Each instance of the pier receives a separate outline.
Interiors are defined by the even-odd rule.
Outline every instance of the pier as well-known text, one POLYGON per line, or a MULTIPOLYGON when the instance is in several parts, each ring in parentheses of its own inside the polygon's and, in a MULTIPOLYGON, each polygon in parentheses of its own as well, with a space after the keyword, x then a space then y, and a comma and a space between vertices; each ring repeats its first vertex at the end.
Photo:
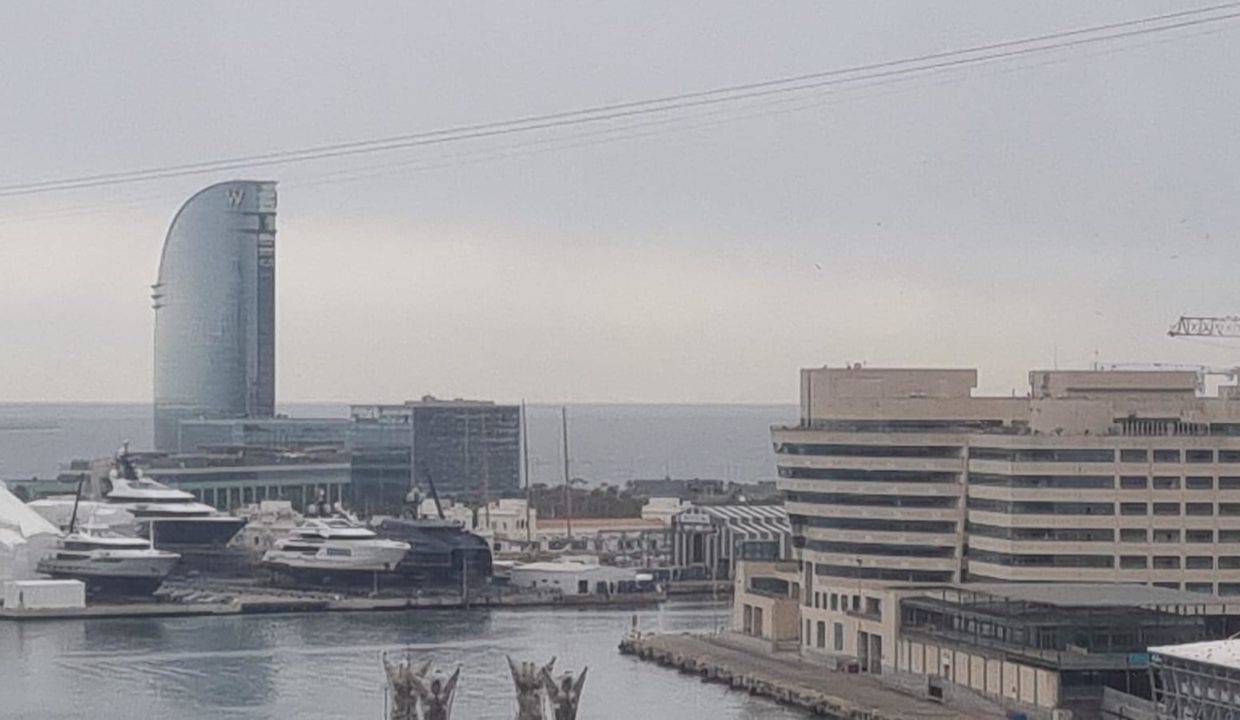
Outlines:
POLYGON ((730 642, 726 636, 650 634, 633 632, 620 642, 621 653, 699 678, 703 682, 720 683, 736 690, 771 699, 781 704, 800 708, 815 716, 841 720, 980 720, 1004 717, 1002 709, 988 703, 972 703, 968 706, 945 705, 885 684, 874 676, 836 671, 824 666, 803 661, 794 653, 759 652, 730 642))
POLYGON ((627 609, 655 606, 666 599, 662 593, 637 593, 606 596, 596 595, 567 595, 548 593, 510 593, 499 595, 481 595, 464 598, 459 594, 434 594, 385 597, 290 591, 268 592, 255 588, 213 601, 115 602, 92 604, 79 608, 20 609, 0 607, 0 620, 23 621, 77 619, 199 616, 324 612, 359 612, 425 609, 574 607, 627 609))

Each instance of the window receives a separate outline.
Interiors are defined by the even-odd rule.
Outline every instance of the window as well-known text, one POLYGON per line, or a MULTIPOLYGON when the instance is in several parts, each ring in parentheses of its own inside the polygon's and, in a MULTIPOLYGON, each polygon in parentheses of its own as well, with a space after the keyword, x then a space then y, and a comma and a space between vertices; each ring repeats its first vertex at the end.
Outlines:
POLYGON ((1146 556, 1140 555, 1128 555, 1120 557, 1120 569, 1143 569, 1147 568, 1148 560, 1146 556))
POLYGON ((1148 462, 1148 451, 1144 449, 1122 449, 1120 452, 1120 458, 1121 462, 1148 462))
POLYGON ((1113 542, 1115 533, 1112 528, 1057 528, 1035 527, 1008 527, 969 522, 966 530, 973 535, 1011 540, 1059 541, 1070 542, 1113 542))
POLYGON ((1190 502, 1185 504, 1185 514, 1192 516, 1206 516, 1213 515, 1213 507, 1212 503, 1198 503, 1190 502))
POLYGON ((1153 566, 1156 569, 1180 569, 1180 558, 1177 556, 1155 556, 1153 566))
POLYGON ((843 651, 844 639, 843 627, 841 623, 833 623, 833 646, 835 651, 843 651))
POLYGON ((973 510, 1007 514, 1051 515, 1114 515, 1114 504, 1109 502, 1033 501, 1015 501, 997 500, 975 497, 969 497, 967 503, 968 508, 973 510))
POLYGON ((1224 476, 1219 478, 1219 490, 1235 490, 1240 489, 1240 477, 1234 476, 1224 476))
POLYGON ((1093 462, 1114 462, 1114 451, 1109 449, 1028 449, 984 448, 976 447, 970 449, 970 459, 987 460, 1000 460, 1010 462, 1072 462, 1076 463, 1093 462))
POLYGON ((1148 531, 1143 528, 1125 528, 1120 530, 1120 538, 1121 542, 1132 542, 1143 543, 1148 541, 1148 531))
POLYGON ((821 609, 821 593, 815 591, 814 596, 813 607, 817 609, 821 609))
POLYGON ((1151 584, 1155 587, 1176 590, 1180 589, 1180 584, 1176 582, 1156 582, 1151 584))
POLYGON ((826 625, 825 621, 817 621, 817 647, 825 649, 826 645, 826 625))
POLYGON ((1190 582, 1185 584, 1185 590, 1189 592, 1209 594, 1213 594, 1213 584, 1208 582, 1190 582))
POLYGON ((1110 475, 1003 475, 988 473, 970 473, 969 483, 973 485, 987 485, 1019 488, 1101 489, 1114 488, 1114 477, 1110 475))
POLYGON ((1214 452, 1210 449, 1190 449, 1186 451, 1186 461, 1189 463, 1214 463, 1214 452))
POLYGON ((1178 529, 1155 529, 1153 532, 1153 538, 1155 543, 1177 543, 1181 542, 1181 531, 1178 529))
POLYGON ((1218 594, 1221 596, 1229 596, 1240 595, 1240 583, 1233 583, 1235 582, 1228 583, 1220 582, 1218 585, 1218 594))
POLYGON ((1213 478, 1208 476, 1191 476, 1186 479, 1186 487, 1190 490, 1213 490, 1214 486, 1213 478))
POLYGON ((1235 463, 1240 462, 1240 450, 1219 450, 1218 455, 1218 462, 1223 463, 1235 463))
POLYGON ((1138 515, 1144 515, 1148 514, 1148 507, 1146 503, 1141 503, 1125 502, 1121 504, 1121 515, 1133 516, 1138 515))
POLYGON ((953 521, 907 520, 806 516, 798 514, 790 514, 790 522, 795 526, 851 530, 868 530, 885 532, 932 533, 939 534, 955 534, 957 524, 953 521))
POLYGON ((1240 530, 1225 530, 1218 530, 1218 543, 1240 543, 1240 530))
POLYGON ((1219 503, 1218 508, 1218 515, 1231 516, 1240 515, 1240 503, 1219 503))
POLYGON ((1157 490, 1174 490, 1180 488, 1180 478, 1177 476, 1156 476, 1153 480, 1153 488, 1157 490))
POLYGON ((1220 556, 1218 559, 1218 567, 1220 570, 1227 569, 1231 570, 1240 569, 1240 556, 1220 556))
POLYGON ((1148 486, 1148 477, 1144 476, 1122 476, 1120 483, 1121 489, 1129 490, 1136 489, 1146 489, 1148 486))
POLYGON ((1213 530, 1202 530, 1190 529, 1186 531, 1186 541, 1189 543, 1214 543, 1213 530))
POLYGON ((1153 514, 1157 516, 1163 516, 1180 515, 1180 507, 1179 503, 1156 502, 1153 506, 1153 514))
POLYGON ((1178 450, 1154 450, 1153 455, 1155 463, 1176 463, 1180 462, 1180 451, 1178 450))
POLYGON ((1190 556, 1186 558, 1186 568, 1192 570, 1198 569, 1212 570, 1214 566, 1214 559, 1210 556, 1190 556))
POLYGON ((833 612, 839 609, 839 603, 838 605, 839 596, 835 593, 830 594, 830 608, 833 612))

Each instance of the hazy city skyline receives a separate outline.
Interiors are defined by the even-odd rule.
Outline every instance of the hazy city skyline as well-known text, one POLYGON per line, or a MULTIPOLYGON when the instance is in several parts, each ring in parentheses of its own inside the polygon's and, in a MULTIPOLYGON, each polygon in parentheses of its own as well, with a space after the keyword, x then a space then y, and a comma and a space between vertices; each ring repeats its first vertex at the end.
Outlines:
MULTIPOLYGON (((1230 23, 805 98, 802 106, 757 104, 599 137, 578 130, 71 192, 0 198, 1 334, 0 397, 8 401, 146 401, 151 395, 153 318, 149 295, 171 216, 190 194, 212 182, 245 176, 279 180, 277 379, 280 400, 395 401, 424 394, 542 401, 795 403, 799 367, 845 363, 978 367, 983 392, 1023 391, 1030 367, 1085 367, 1093 360, 1236 364, 1240 343, 1168 339, 1164 332, 1177 315, 1240 313, 1230 266, 1240 260, 1239 158, 1236 25, 1230 23)), ((22 71, 0 74, 0 185, 188 162, 426 130, 678 93, 954 49, 1185 9, 1173 2, 1003 3, 800 3, 762 12, 745 3, 416 7, 399 4, 174 5, 15 5, 0 11, 0 64, 22 71)))

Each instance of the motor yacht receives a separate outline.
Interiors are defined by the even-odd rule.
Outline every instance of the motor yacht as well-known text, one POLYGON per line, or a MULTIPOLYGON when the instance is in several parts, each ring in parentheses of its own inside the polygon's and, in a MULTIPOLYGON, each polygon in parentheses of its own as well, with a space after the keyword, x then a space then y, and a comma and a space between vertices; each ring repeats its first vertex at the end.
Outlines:
POLYGON ((103 527, 83 527, 73 531, 59 540, 53 552, 39 561, 37 567, 38 572, 60 579, 77 579, 86 583, 88 591, 97 594, 151 595, 171 572, 180 558, 180 554, 154 549, 147 539, 126 536, 103 527))
POLYGON ((224 546, 245 526, 245 520, 225 514, 199 501, 189 492, 169 487, 150 478, 134 465, 126 450, 122 449, 117 455, 115 465, 109 472, 103 488, 103 499, 106 504, 123 508, 133 516, 135 527, 139 535, 150 540, 155 547, 202 546, 224 546))
POLYGON ((324 518, 309 518, 289 532, 287 536, 276 541, 275 547, 263 554, 262 563, 273 570, 291 575, 320 579, 352 575, 367 579, 377 573, 392 573, 411 548, 408 543, 380 538, 375 532, 346 517, 328 517, 324 518))

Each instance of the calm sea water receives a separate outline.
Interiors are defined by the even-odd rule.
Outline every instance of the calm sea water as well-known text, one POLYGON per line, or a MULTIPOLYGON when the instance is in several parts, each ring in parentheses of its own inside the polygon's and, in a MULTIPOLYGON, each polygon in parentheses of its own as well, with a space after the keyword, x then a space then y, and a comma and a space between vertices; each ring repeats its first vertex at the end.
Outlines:
MULTIPOLYGON (((462 666, 462 676, 453 716, 462 720, 514 718, 516 706, 504 656, 542 661, 556 655, 558 668, 590 668, 580 715, 583 720, 703 718, 714 720, 787 720, 806 717, 786 708, 620 655, 615 647, 630 623, 630 612, 597 610, 455 610, 348 614, 0 623, 0 718, 27 720, 135 720, 139 718, 213 719, 217 718, 376 719, 384 715, 380 651, 408 647, 443 668, 462 666)), ((725 620, 726 607, 708 603, 669 603, 661 609, 637 613, 643 629, 670 631, 709 629, 725 620)))
MULTIPOLYGON (((775 477, 769 426, 796 421, 796 406, 718 405, 569 405, 573 474, 591 481, 620 483, 633 478, 697 477, 746 482, 775 477)), ((148 404, 106 404, 0 403, 0 479, 52 476, 71 459, 109 456, 126 439, 137 449, 150 448, 152 432, 151 410, 148 404)), ((559 407, 532 405, 529 409, 531 474, 535 482, 561 482, 559 407)), ((342 404, 294 404, 280 407, 280 411, 296 417, 347 417, 348 407, 342 404)))

